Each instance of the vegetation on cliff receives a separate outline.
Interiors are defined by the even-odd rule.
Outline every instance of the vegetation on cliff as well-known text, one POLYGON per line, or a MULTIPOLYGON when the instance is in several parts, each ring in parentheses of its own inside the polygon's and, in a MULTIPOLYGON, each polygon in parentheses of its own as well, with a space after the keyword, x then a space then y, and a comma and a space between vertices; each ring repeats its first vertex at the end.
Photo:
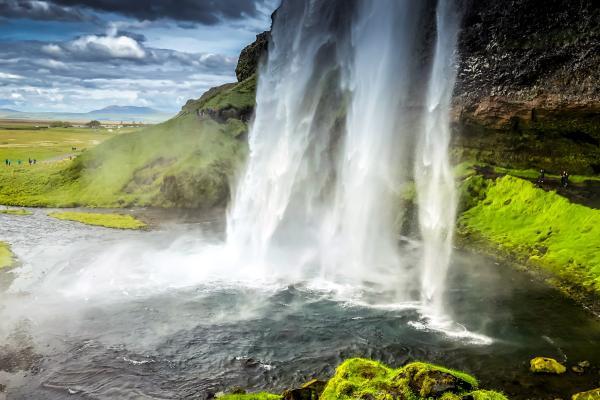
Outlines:
MULTIPOLYGON (((419 362, 411 363, 401 368, 394 369, 376 361, 358 358, 353 358, 345 361, 337 368, 335 374, 327 383, 322 393, 310 394, 314 397, 304 398, 318 398, 322 400, 340 400, 363 399, 386 400, 400 399, 415 400, 434 398, 439 398, 447 400, 459 400, 466 397, 478 400, 505 400, 506 396, 493 391, 477 390, 479 384, 475 378, 465 373, 426 363, 419 362)), ((293 397, 270 395, 265 393, 240 395, 238 394, 226 395, 220 398, 227 400, 252 400, 297 398, 293 397)))
POLYGON ((600 294, 600 210, 593 209, 573 203, 553 192, 547 192, 537 188, 530 182, 511 176, 507 176, 493 180, 487 180, 479 176, 473 176, 466 179, 461 189, 466 199, 463 206, 469 209, 462 214, 459 223, 459 230, 463 235, 479 237, 527 264, 541 268, 557 278, 554 283, 565 289, 581 289, 585 292, 600 294))

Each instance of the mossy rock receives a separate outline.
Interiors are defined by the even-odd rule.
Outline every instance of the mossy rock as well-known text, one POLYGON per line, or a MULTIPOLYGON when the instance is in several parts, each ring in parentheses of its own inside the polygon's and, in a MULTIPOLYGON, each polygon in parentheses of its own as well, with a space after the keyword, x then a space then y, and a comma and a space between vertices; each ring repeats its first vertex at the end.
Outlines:
POLYGON ((572 400, 600 400, 600 388, 597 388, 590 391, 583 392, 575 394, 572 396, 572 400))
POLYGON ((558 374, 562 374, 566 372, 566 367, 553 358, 541 357, 536 357, 530 361, 530 368, 531 372, 535 373, 558 374))
POLYGON ((283 392, 283 400, 318 400, 323 392, 327 382, 318 380, 317 379, 313 379, 303 385, 299 388, 295 389, 287 390, 283 392))
POLYGON ((406 366, 399 375, 399 379, 408 379, 408 385, 413 392, 424 398, 435 397, 439 397, 445 393, 459 393, 472 390, 477 384, 475 379, 467 375, 422 363, 414 363, 406 366))
POLYGON ((406 398, 415 399, 427 398, 454 399, 459 399, 478 386, 476 379, 468 374, 421 362, 412 363, 400 369, 393 369, 375 361, 355 358, 346 361, 338 367, 334 376, 328 383, 320 399, 328 400, 341 399, 365 399, 382 400, 406 398))

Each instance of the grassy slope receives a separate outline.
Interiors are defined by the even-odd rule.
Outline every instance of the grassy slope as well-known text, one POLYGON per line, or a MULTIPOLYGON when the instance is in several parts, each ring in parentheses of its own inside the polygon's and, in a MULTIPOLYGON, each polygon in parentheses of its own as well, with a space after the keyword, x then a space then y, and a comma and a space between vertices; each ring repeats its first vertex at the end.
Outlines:
POLYGON ((473 234, 482 237, 492 244, 526 262, 544 269, 560 279, 563 285, 575 285, 593 293, 600 294, 600 211, 572 203, 553 192, 547 192, 537 188, 529 182, 512 176, 506 176, 493 181, 486 181, 477 175, 467 179, 463 185, 463 194, 470 199, 465 208, 471 207, 460 218, 460 231, 465 235, 473 234))
POLYGON ((55 212, 48 214, 48 216, 62 220, 75 221, 89 225, 100 226, 108 228, 125 229, 141 229, 147 226, 146 224, 130 215, 103 213, 73 212, 55 212))
POLYGON ((247 128, 245 124, 235 118, 219 124, 208 117, 200 118, 197 111, 204 109, 218 110, 222 108, 251 108, 254 103, 255 77, 238 84, 228 85, 211 90, 199 100, 188 102, 181 113, 169 121, 132 133, 115 137, 83 153, 74 161, 16 168, 0 173, 0 204, 27 206, 49 206, 66 207, 70 206, 119 207, 132 205, 170 207, 210 207, 224 202, 228 197, 229 182, 246 151, 246 144, 238 138, 247 128))
MULTIPOLYGON (((477 390, 478 382, 475 378, 465 373, 425 363, 412 363, 397 369, 390 368, 376 361, 356 358, 347 360, 338 367, 335 374, 329 381, 319 398, 323 400, 335 400, 368 399, 385 400, 399 398, 410 400, 419 400, 429 398, 431 394, 430 390, 435 384, 437 379, 446 379, 437 373, 453 377, 477 390), (420 388, 420 392, 416 393, 416 383, 420 388)), ((459 400, 465 395, 470 395, 476 400, 506 400, 506 397, 499 393, 491 391, 475 390, 471 392, 467 389, 455 394, 448 392, 442 395, 441 399, 450 400, 459 400)), ((220 399, 229 400, 256 400, 281 399, 281 396, 261 393, 257 394, 237 395, 225 395, 220 399)))

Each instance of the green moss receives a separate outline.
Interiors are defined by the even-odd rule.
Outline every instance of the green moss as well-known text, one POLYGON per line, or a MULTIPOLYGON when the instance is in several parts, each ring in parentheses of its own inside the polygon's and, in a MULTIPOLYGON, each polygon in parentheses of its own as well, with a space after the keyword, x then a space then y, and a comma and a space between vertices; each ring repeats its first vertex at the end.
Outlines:
POLYGON ((572 203, 553 192, 547 192, 537 188, 530 182, 510 176, 506 176, 493 181, 488 181, 484 193, 475 199, 476 205, 464 213, 460 219, 460 230, 464 235, 475 234, 524 261, 540 267, 558 277, 562 281, 595 293, 600 293, 600 211, 572 203))
POLYGON ((572 396, 572 400, 600 400, 600 388, 598 388, 592 390, 575 394, 572 396))
POLYGON ((7 243, 3 242, 0 241, 0 269, 12 267, 14 262, 14 257, 9 245, 7 243))
POLYGON ((259 393, 249 394, 230 394, 218 397, 219 399, 224 400, 278 400, 282 399, 282 396, 263 392, 259 393))
POLYGON ((501 393, 494 391, 482 390, 478 390, 471 393, 471 395, 474 400, 507 400, 506 396, 501 393))
POLYGON ((0 214, 15 215, 21 216, 32 215, 32 212, 28 210, 24 209, 2 209, 1 211, 0 209, 0 214))
POLYGON ((380 400, 403 398, 414 400, 427 398, 433 395, 434 386, 441 381, 450 382, 454 385, 456 393, 444 393, 442 398, 448 399, 459 398, 457 395, 467 394, 471 389, 477 387, 477 379, 465 373, 430 364, 418 362, 412 363, 398 369, 390 368, 376 361, 356 358, 347 360, 338 367, 335 374, 328 383, 321 397, 323 400, 369 398, 380 400))
POLYGON ((545 357, 536 357, 530 361, 530 371, 535 373, 558 374, 562 374, 566 372, 566 367, 554 359, 545 357))
MULTIPOLYGON (((411 363, 401 368, 395 369, 373 360, 357 358, 353 358, 345 361, 337 368, 335 374, 328 382, 318 399, 325 400, 346 400, 361 399, 384 400, 421 400, 433 398, 438 398, 444 400, 460 400, 465 396, 471 396, 476 400, 508 400, 505 396, 497 392, 477 389, 478 383, 476 379, 468 374, 428 363, 418 362, 411 363), (447 388, 445 392, 440 392, 441 388, 447 388)), ((282 399, 279 395, 264 393, 255 394, 237 394, 225 395, 218 398, 229 400, 271 400, 282 399)))
POLYGON ((138 220, 130 215, 99 213, 75 212, 54 212, 47 214, 51 217, 63 220, 67 220, 79 222, 89 225, 100 226, 109 228, 126 229, 140 229, 146 227, 146 224, 138 220))

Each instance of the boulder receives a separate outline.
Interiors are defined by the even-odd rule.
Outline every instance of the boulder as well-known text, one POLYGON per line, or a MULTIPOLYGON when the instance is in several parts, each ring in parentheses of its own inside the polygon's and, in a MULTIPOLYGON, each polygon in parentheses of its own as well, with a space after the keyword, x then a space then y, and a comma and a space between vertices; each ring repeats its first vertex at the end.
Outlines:
POLYGON ((531 372, 535 373, 558 374, 562 374, 566 372, 566 367, 553 358, 541 357, 536 357, 530 361, 530 368, 531 372))
POLYGON ((600 388, 597 388, 592 390, 575 394, 572 396, 572 400, 600 400, 600 388))
POLYGON ((472 383, 465 380, 454 374, 440 369, 430 368, 422 368, 416 364, 410 364, 405 369, 405 375, 408 379, 408 385, 413 392, 424 398, 437 398, 448 393, 459 393, 472 390, 474 388, 472 383))
POLYGON ((318 400, 320 396, 325 388, 327 382, 314 379, 302 385, 300 388, 295 389, 287 390, 283 392, 282 396, 284 400, 318 400))

